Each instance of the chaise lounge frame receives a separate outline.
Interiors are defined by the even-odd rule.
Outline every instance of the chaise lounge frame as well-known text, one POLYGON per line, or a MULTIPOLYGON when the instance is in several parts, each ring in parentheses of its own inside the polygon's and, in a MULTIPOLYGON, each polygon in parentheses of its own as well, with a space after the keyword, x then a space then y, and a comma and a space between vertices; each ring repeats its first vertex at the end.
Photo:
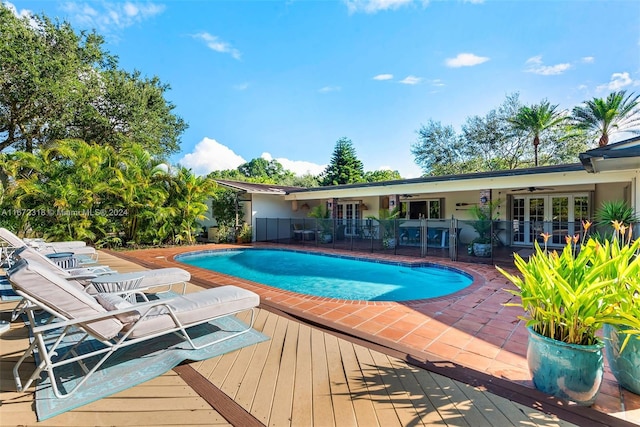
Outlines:
POLYGON ((118 349, 173 333, 183 338, 193 350, 204 348, 238 336, 252 329, 255 318, 255 310, 259 304, 259 296, 250 291, 230 285, 205 290, 195 293, 200 301, 211 300, 209 307, 213 314, 186 321, 182 319, 187 311, 183 309, 187 298, 184 294, 169 299, 133 304, 126 303, 124 308, 108 310, 97 303, 91 303, 92 297, 34 263, 23 260, 16 264, 10 278, 15 291, 26 300, 25 311, 33 340, 12 369, 17 391, 24 391, 45 371, 49 378, 55 396, 62 399, 74 394, 118 349), (187 328, 247 311, 252 313, 247 327, 222 338, 199 345, 195 344, 187 328), (73 388, 64 393, 59 389, 55 369, 71 363, 78 363, 86 374, 73 388), (35 277, 23 278, 17 271, 29 270, 53 287, 54 291, 46 297, 34 293, 28 282, 35 277), (23 386, 19 372, 20 366, 36 349, 41 360, 23 386), (80 316, 65 315, 60 307, 67 295, 73 295, 74 303, 79 305, 74 311, 94 313, 80 316), (79 345, 88 338, 93 338, 104 344, 104 348, 80 354, 76 351, 79 345), (64 338, 72 334, 80 334, 77 344, 59 354, 64 338), (38 324, 34 312, 41 310, 51 314, 46 324, 38 324), (145 322, 161 322, 166 325, 158 330, 144 331, 145 322), (45 337, 45 333, 60 329, 59 335, 53 339, 45 337), (121 316, 137 318, 132 323, 124 324, 121 316), (101 356, 91 367, 86 364, 89 358, 101 356), (105 328, 104 322, 110 323, 105 328), (114 327, 119 330, 114 333, 114 327), (60 356, 54 361, 54 356, 60 356))

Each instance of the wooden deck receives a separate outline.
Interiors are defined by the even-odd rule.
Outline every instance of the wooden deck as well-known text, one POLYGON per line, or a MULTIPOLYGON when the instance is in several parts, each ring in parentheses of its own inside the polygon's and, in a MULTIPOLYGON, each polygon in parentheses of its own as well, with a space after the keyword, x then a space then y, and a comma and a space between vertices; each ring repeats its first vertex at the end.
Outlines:
MULTIPOLYGON (((361 343, 305 323, 264 307, 258 313, 255 328, 272 338, 268 341, 201 362, 186 363, 156 379, 42 422, 37 422, 34 407, 34 392, 16 393, 11 372, 14 363, 27 346, 27 329, 19 322, 12 323, 11 330, 0 336, 0 425, 85 426, 133 425, 138 426, 164 425, 251 426, 419 426, 442 425, 465 426, 563 426, 575 425, 548 414, 492 393, 482 386, 472 386, 415 366, 372 343, 361 343)), ((142 269, 134 264, 104 253, 100 261, 122 272, 142 269)), ((0 303, 3 320, 7 320, 15 303, 0 303)), ((190 285, 187 292, 197 291, 198 287, 190 285)))

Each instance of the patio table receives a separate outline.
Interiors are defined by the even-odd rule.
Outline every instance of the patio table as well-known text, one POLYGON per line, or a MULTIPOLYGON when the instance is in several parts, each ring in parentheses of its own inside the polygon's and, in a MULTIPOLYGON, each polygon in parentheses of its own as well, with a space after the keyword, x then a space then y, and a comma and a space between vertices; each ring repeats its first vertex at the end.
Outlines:
POLYGON ((136 303, 136 294, 141 292, 144 289, 139 287, 139 286, 144 276, 139 272, 132 272, 128 273, 123 273, 107 274, 93 278, 90 282, 98 293, 113 293, 122 294, 125 299, 132 303, 136 303))

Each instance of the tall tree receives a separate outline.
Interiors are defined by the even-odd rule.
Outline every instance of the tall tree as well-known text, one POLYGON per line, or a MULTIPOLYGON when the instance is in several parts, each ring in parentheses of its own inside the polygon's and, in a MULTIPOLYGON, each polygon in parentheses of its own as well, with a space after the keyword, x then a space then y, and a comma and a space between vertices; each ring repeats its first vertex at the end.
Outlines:
POLYGON ((630 132, 636 134, 640 134, 640 114, 639 101, 640 95, 636 95, 632 93, 627 94, 625 90, 615 92, 611 92, 606 99, 596 98, 585 102, 583 106, 577 106, 572 109, 572 121, 575 127, 586 132, 593 137, 598 139, 598 144, 601 148, 609 143, 609 136, 617 132, 630 132))
POLYGON ((141 144, 153 154, 166 155, 179 151, 179 137, 187 127, 184 121, 173 113, 175 107, 163 97, 169 88, 156 78, 142 78, 139 72, 130 73, 117 69, 117 59, 103 49, 104 38, 94 32, 75 33, 69 23, 53 22, 43 15, 18 18, 8 6, 0 3, 0 100, 0 152, 8 148, 30 152, 62 139, 81 139, 89 142, 119 147, 131 140, 141 144))
POLYGON ((159 229, 165 233, 162 240, 171 237, 172 242, 193 244, 199 220, 203 220, 208 209, 206 201, 214 192, 216 186, 213 179, 195 175, 191 170, 180 166, 170 179, 171 184, 167 200, 173 214, 171 219, 158 222, 159 229))
POLYGON ((363 177, 364 173, 363 164, 357 157, 355 149, 351 140, 345 137, 343 137, 336 142, 330 163, 321 175, 321 182, 324 186, 356 183, 363 182, 363 177))
POLYGON ((365 182, 380 182, 385 181, 398 180, 402 179, 400 174, 397 170, 381 169, 383 170, 369 171, 365 172, 364 177, 365 182))
POLYGON ((538 167, 538 150, 541 140, 541 135, 546 131, 560 125, 567 118, 562 112, 557 110, 558 105, 552 105, 545 99, 539 104, 534 104, 530 106, 524 106, 520 108, 516 115, 508 120, 513 125, 515 129, 523 131, 533 136, 534 158, 534 166, 538 167))
POLYGON ((241 165, 237 169, 241 174, 255 182, 260 182, 278 184, 293 177, 293 173, 291 171, 287 170, 275 159, 267 160, 261 157, 253 159, 250 161, 241 165))
POLYGON ((515 130, 512 125, 508 122, 508 118, 513 117, 522 106, 517 92, 506 96, 505 100, 496 108, 492 109, 484 116, 473 116, 468 118, 462 127, 462 134, 466 151, 473 160, 470 167, 465 169, 469 171, 484 171, 513 169, 529 165, 533 163, 531 150, 524 132, 515 130))
MULTIPOLYGON (((520 102, 518 93, 508 94, 503 103, 483 116, 468 117, 462 127, 462 132, 459 136, 451 126, 444 126, 438 122, 431 121, 418 131, 418 142, 411 147, 416 162, 426 174, 437 175, 456 174, 481 171, 504 170, 533 166, 535 162, 534 148, 526 131, 519 128, 510 121, 522 110, 523 106, 520 102)), ((586 148, 585 132, 567 131, 567 121, 546 128, 541 134, 547 143, 539 145, 538 164, 544 165, 575 162, 578 154, 586 148)))
POLYGON ((461 173, 463 169, 463 165, 468 159, 462 139, 458 136, 452 126, 445 126, 438 122, 429 119, 428 124, 422 125, 418 132, 418 141, 411 146, 411 151, 414 156, 414 161, 423 171, 427 175, 441 175, 461 173))

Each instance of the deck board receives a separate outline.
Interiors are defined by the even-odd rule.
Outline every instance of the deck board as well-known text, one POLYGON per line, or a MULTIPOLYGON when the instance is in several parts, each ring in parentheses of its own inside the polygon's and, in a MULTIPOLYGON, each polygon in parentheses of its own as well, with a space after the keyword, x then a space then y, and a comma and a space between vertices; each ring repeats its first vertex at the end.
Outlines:
MULTIPOLYGON (((264 425, 275 426, 323 427, 328 426, 378 426, 382 427, 436 425, 507 426, 511 425, 570 426, 554 417, 470 386, 410 365, 399 359, 344 339, 319 329, 264 309, 258 309, 254 327, 271 338, 267 341, 204 361, 191 362, 186 365, 208 385, 216 387, 264 425)), ((13 365, 26 346, 26 328, 18 322, 13 324, 11 330, 0 337, 0 401, 0 425, 83 426, 153 426, 227 426, 232 425, 174 371, 119 393, 42 422, 37 423, 33 406, 33 392, 15 393, 11 371, 13 365)), ((120 271, 134 271, 141 267, 104 253, 100 260, 120 271)), ((15 303, 0 303, 3 318, 7 318, 15 303)), ((189 284, 188 292, 197 291, 199 287, 189 284)))
POLYGON ((338 338, 330 335, 325 335, 325 345, 329 378, 329 386, 332 398, 335 419, 340 421, 338 425, 348 427, 357 425, 356 415, 350 394, 345 374, 338 342, 338 338))
POLYGON ((311 336, 311 351, 313 363, 312 372, 313 400, 313 425, 324 425, 328 427, 335 425, 335 420, 330 388, 329 383, 329 377, 327 365, 327 358, 324 339, 324 335, 320 330, 313 329, 311 336))
POLYGON ((290 425, 292 412, 295 378, 297 373, 295 369, 297 354, 297 345, 299 326, 298 322, 289 322, 286 329, 286 333, 280 361, 281 366, 277 380, 271 410, 269 425, 273 426, 290 425))
POLYGON ((260 377, 255 394, 255 398, 249 412, 260 421, 264 424, 268 426, 278 376, 280 369, 280 362, 286 334, 286 321, 282 318, 278 318, 276 326, 272 338, 268 341, 270 345, 260 377))
MULTIPOLYGON (((250 364, 247 367, 243 382, 240 385, 235 400, 238 404, 249 412, 256 396, 256 391, 268 354, 268 350, 271 346, 271 339, 257 344, 256 349, 250 364)), ((270 316, 266 311, 261 311, 258 316, 258 320, 266 319, 256 324, 256 329, 263 325, 263 329, 258 329, 268 336, 273 336, 277 322, 277 317, 270 316)))
POLYGON ((359 362, 363 380, 363 385, 366 386, 369 398, 373 405, 378 420, 378 424, 382 427, 400 425, 400 420, 396 411, 390 399, 386 385, 380 379, 380 375, 373 358, 371 350, 361 346, 355 346, 354 349, 359 362))
POLYGON ((300 325, 298 332, 297 349, 297 356, 295 366, 296 374, 295 379, 291 421, 291 425, 295 427, 306 427, 312 425, 313 415, 313 390, 311 378, 313 364, 311 350, 311 328, 306 325, 300 325))
POLYGON ((369 393, 368 389, 363 379, 363 374, 355 352, 355 347, 345 340, 338 340, 343 368, 347 379, 349 391, 353 405, 358 425, 378 426, 378 421, 369 393))

